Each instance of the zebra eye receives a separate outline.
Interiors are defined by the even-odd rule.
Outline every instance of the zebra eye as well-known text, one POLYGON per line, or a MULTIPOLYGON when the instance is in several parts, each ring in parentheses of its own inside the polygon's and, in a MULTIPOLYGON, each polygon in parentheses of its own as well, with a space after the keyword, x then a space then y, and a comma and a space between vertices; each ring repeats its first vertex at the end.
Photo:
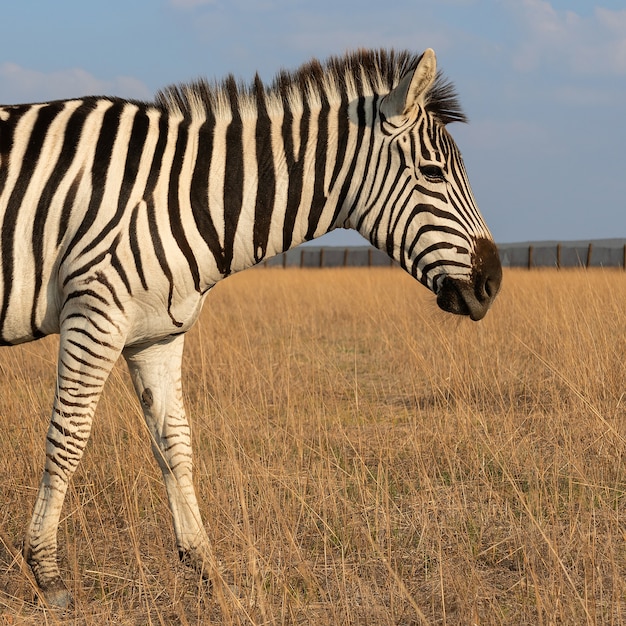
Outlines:
POLYGON ((441 167, 436 165, 425 165, 419 167, 420 173, 430 182, 438 183, 445 181, 445 176, 443 171, 441 167))

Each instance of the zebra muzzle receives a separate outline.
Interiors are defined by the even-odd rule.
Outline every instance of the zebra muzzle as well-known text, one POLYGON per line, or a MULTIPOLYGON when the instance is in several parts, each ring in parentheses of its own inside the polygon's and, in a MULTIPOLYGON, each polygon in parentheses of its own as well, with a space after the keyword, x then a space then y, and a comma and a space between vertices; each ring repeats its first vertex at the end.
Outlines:
POLYGON ((473 270, 469 279, 460 279, 447 276, 443 279, 437 292, 437 304, 443 310, 454 314, 468 316, 474 321, 482 320, 491 306, 501 287, 502 275, 502 269, 497 248, 492 241, 485 239, 480 239, 476 244, 473 260, 473 270))

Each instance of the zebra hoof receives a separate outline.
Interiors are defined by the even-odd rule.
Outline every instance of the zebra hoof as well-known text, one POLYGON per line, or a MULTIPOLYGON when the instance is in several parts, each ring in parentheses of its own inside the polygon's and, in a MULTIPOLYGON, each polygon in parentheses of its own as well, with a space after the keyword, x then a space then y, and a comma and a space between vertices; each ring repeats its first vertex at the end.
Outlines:
POLYGON ((64 609, 70 608, 73 604, 74 600, 72 595, 66 588, 63 582, 59 578, 51 583, 41 588, 41 593, 46 604, 50 607, 64 609))
POLYGON ((204 581, 210 584, 212 583, 212 578, 209 558, 201 556, 198 552, 190 550, 179 550, 179 558, 182 564, 198 573, 204 581))
MULTIPOLYGON (((189 550, 179 550, 179 558, 182 563, 200 575, 208 593, 212 593, 216 584, 219 584, 223 590, 227 590, 230 595, 242 603, 244 596, 242 590, 239 586, 228 580, 230 577, 222 565, 221 561, 215 561, 211 557, 201 556, 198 552, 189 550)), ((254 606, 248 603, 250 607, 254 606)))

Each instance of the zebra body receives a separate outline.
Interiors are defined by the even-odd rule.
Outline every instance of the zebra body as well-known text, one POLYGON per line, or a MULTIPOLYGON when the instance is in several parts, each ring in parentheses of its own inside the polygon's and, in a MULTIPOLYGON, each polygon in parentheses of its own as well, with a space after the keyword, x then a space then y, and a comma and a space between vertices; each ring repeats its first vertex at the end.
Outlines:
POLYGON ((444 127, 448 122, 464 119, 449 85, 437 77, 435 55, 430 49, 418 57, 407 53, 365 52, 306 65, 293 74, 283 73, 269 89, 258 79, 247 89, 229 78, 221 86, 199 83, 168 88, 152 104, 98 97, 0 108, 0 343, 13 344, 60 332, 58 382, 47 440, 47 461, 23 551, 48 602, 64 606, 71 600, 61 580, 56 560, 56 533, 64 495, 88 439, 94 410, 108 373, 120 354, 125 356, 152 438, 154 452, 163 472, 181 557, 206 575, 214 563, 192 485, 190 432, 182 401, 180 371, 184 333, 194 324, 208 291, 221 279, 337 227, 354 227, 436 294, 441 309, 481 319, 499 289, 501 274, 496 248, 475 204, 457 147, 444 127))

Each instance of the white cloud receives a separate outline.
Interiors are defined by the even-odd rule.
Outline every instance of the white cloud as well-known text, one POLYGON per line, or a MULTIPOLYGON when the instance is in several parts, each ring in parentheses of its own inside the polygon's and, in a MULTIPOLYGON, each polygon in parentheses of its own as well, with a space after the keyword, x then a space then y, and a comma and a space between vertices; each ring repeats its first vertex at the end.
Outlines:
POLYGON ((626 37, 626 10, 616 11, 609 10, 598 6, 595 10, 595 15, 598 21, 609 29, 617 33, 622 38, 626 37))
POLYGON ((0 102, 5 104, 25 102, 43 101, 76 97, 87 95, 111 95, 129 98, 145 99, 152 97, 152 93, 145 84, 137 79, 126 76, 119 76, 109 80, 100 79, 81 68, 75 68, 47 73, 23 67, 11 62, 0 63, 0 102))
POLYGON ((567 69, 574 74, 619 75, 626 75, 626 10, 615 11, 597 7, 592 15, 583 17, 572 11, 557 11, 547 0, 511 0, 509 5, 522 20, 525 40, 516 51, 513 58, 514 67, 518 70, 528 72, 547 65, 559 66, 567 69))
POLYGON ((606 30, 615 34, 613 40, 608 42, 607 49, 611 57, 613 66, 621 74, 626 74, 626 10, 618 11, 612 11, 601 8, 596 8, 595 15, 598 21, 606 30))

